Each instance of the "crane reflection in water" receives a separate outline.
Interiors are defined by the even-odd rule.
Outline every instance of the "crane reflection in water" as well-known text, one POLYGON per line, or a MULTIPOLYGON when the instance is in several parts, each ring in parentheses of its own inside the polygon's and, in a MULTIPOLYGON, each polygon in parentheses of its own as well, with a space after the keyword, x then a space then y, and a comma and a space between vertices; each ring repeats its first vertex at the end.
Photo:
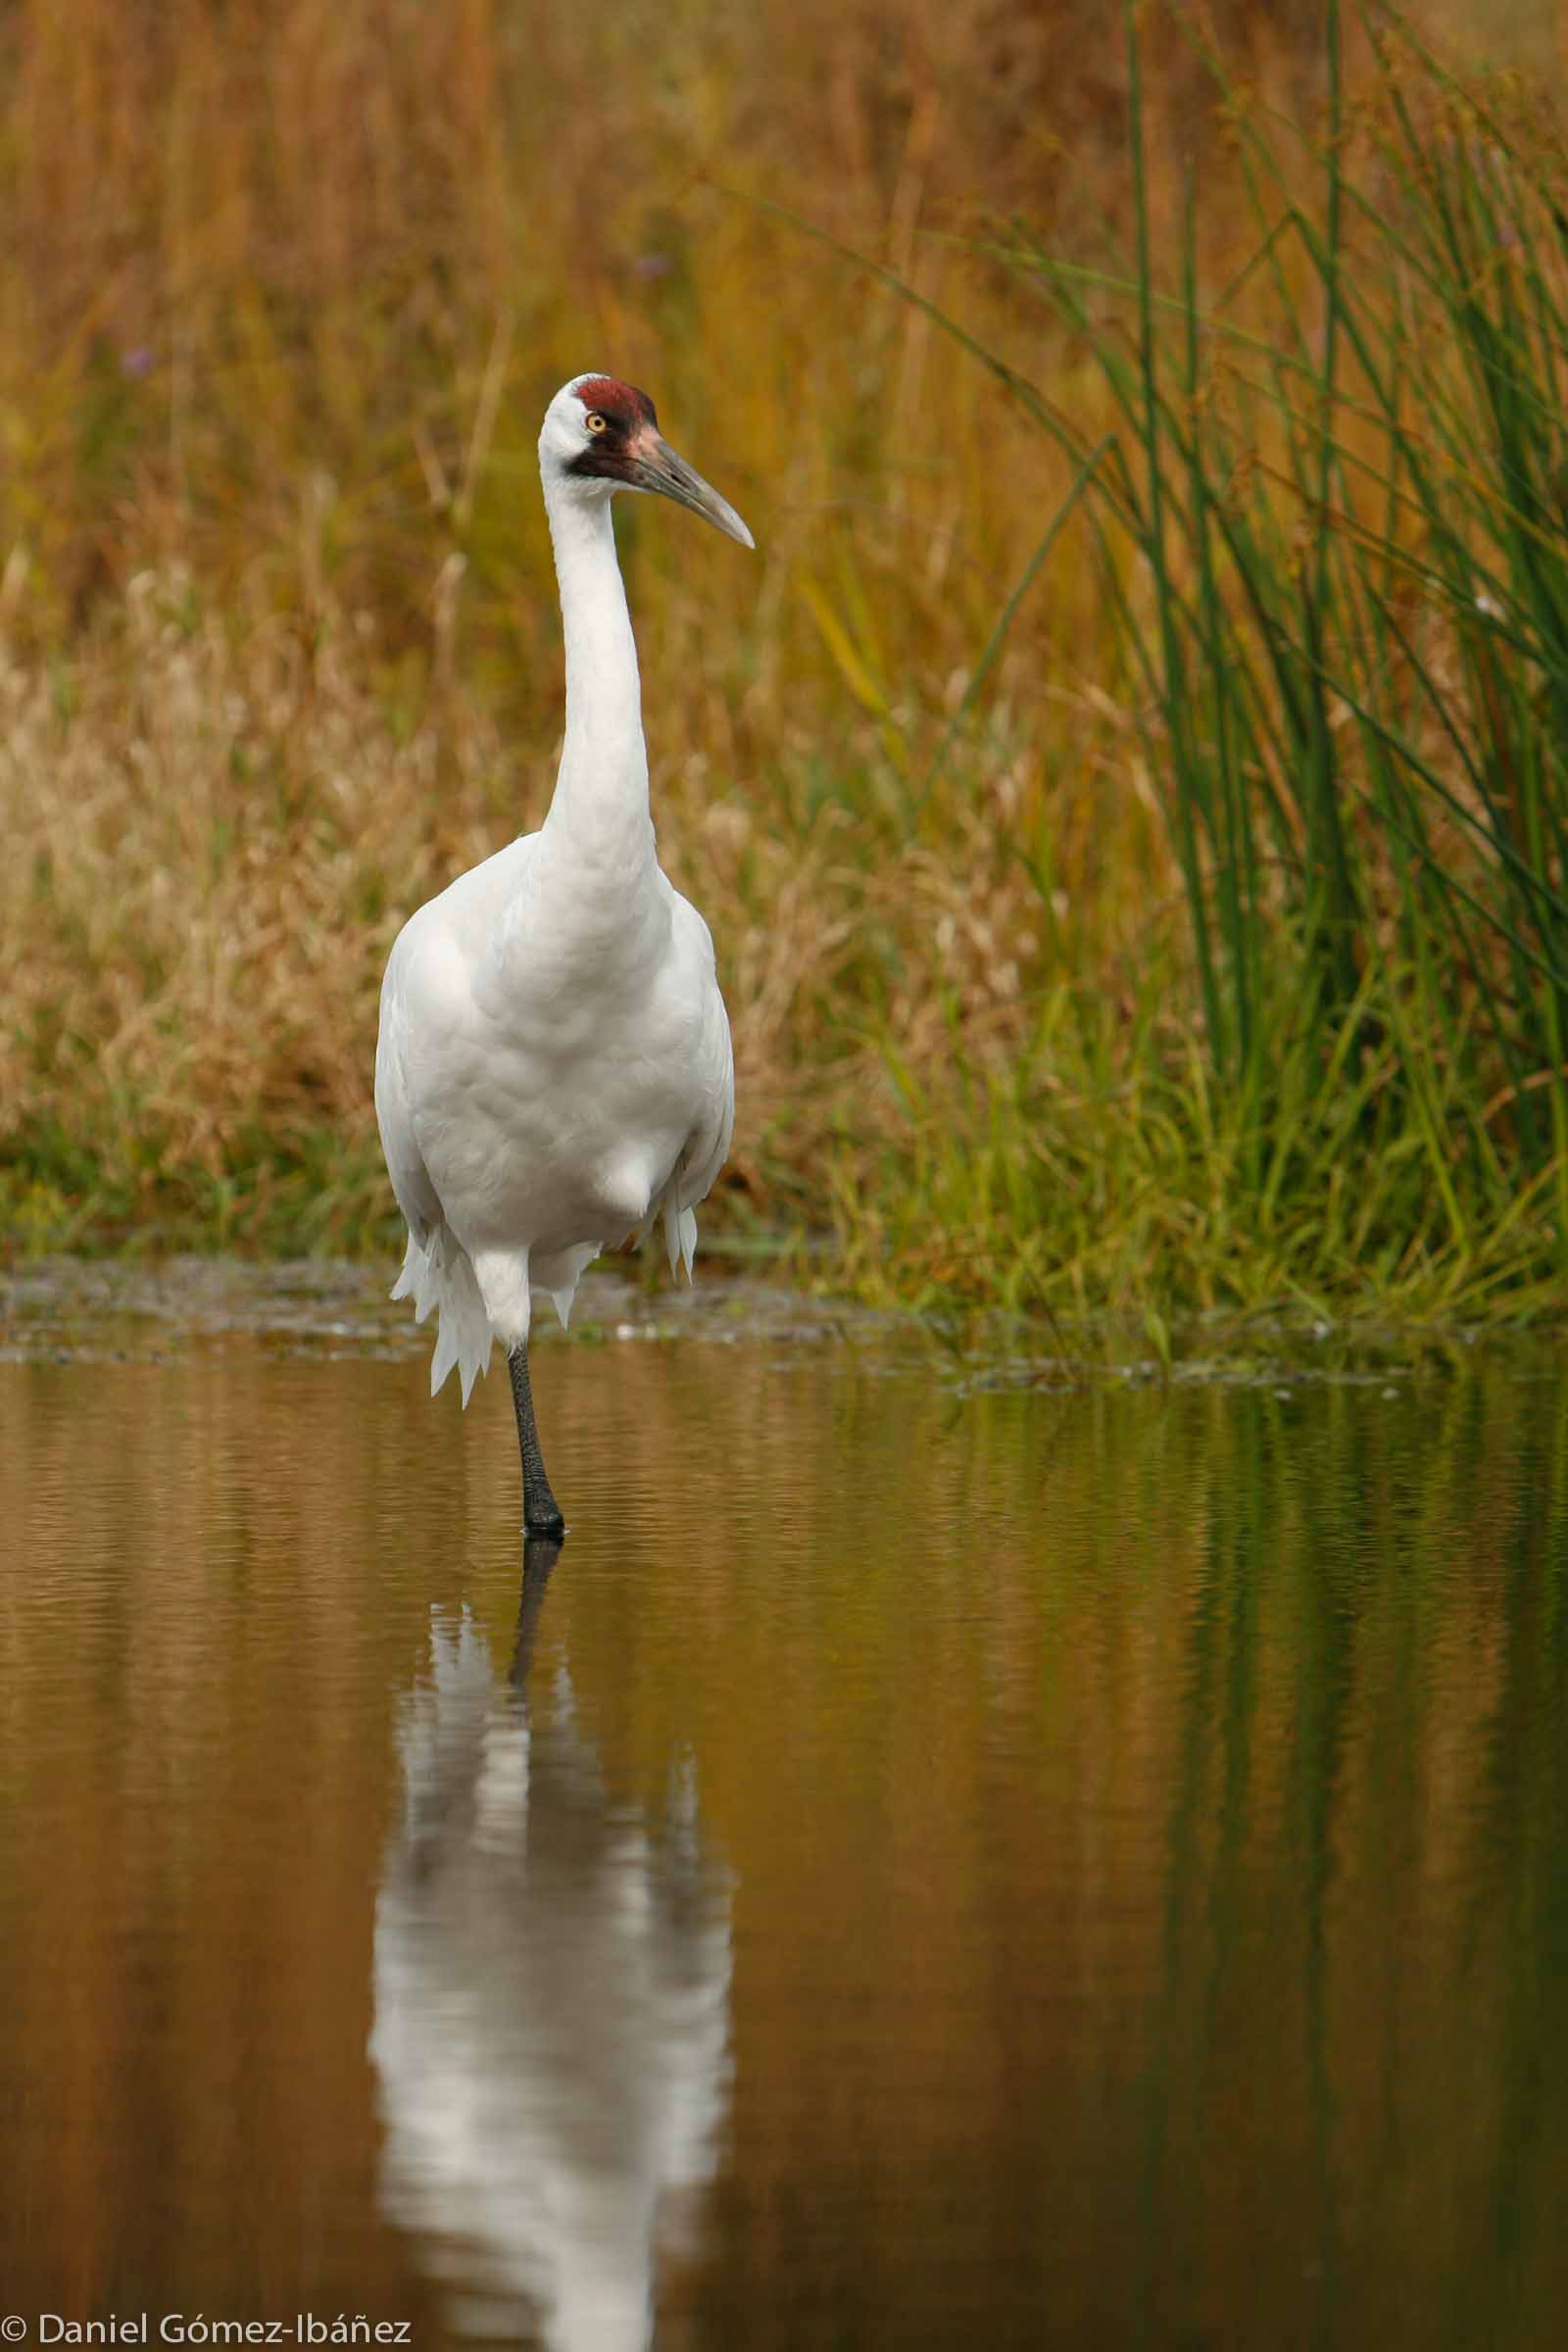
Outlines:
POLYGON ((405 1816, 389 1846, 375 1920, 371 2049, 384 2132, 380 2202, 449 2290, 458 2332, 539 2340, 556 2352, 639 2352, 653 2340, 656 2254, 672 2248, 715 2164, 728 2077, 731 1900, 726 1877, 702 1847, 692 1768, 677 1769, 662 1825, 612 1799, 562 1664, 547 1707, 531 1708, 525 1688, 539 1613, 558 1544, 528 1543, 516 1648, 510 1676, 497 1672, 485 1636, 468 1611, 432 1620, 430 1675, 407 1698, 400 1733, 405 1816))

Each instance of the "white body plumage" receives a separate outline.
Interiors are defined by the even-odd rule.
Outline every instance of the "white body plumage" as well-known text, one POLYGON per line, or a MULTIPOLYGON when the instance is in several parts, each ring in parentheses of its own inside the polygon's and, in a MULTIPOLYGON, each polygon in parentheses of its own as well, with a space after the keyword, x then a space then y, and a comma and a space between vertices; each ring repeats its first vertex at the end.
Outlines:
POLYGON ((651 817, 636 652, 614 547, 610 502, 616 486, 662 490, 751 545, 744 523, 659 440, 650 403, 612 378, 576 377, 550 403, 540 439, 540 464, 561 589, 566 662, 566 725, 557 787, 544 824, 465 874, 414 915, 396 939, 382 988, 374 1100, 388 1167, 410 1237, 395 1297, 413 1296, 417 1316, 439 1313, 432 1390, 457 1366, 465 1403, 498 1338, 510 1352, 526 1344, 534 1289, 549 1293, 564 1322, 582 1270, 596 1254, 662 1221, 672 1267, 692 1264, 698 1205, 723 1163, 733 1124, 733 1069, 729 1032, 707 923, 660 870, 651 817))

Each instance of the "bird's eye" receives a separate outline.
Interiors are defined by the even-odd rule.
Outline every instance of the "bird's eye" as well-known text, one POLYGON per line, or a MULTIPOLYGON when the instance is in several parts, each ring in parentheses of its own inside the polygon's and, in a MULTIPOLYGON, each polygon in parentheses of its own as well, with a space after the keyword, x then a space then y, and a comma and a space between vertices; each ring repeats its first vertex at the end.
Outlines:
POLYGON ((586 415, 586 429, 592 434, 603 434, 608 428, 608 419, 602 413, 591 412, 586 415))

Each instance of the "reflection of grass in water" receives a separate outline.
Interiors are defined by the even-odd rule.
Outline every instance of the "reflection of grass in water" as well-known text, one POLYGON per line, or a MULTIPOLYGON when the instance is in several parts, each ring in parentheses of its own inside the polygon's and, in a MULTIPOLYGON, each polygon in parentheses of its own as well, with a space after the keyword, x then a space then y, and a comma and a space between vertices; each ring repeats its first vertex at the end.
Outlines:
POLYGON ((1312 130, 1321 64, 1250 28, 1245 95, 1162 26, 1125 148, 1116 102, 1077 115, 1070 160, 1040 137, 1054 75, 1124 71, 1078 27, 1050 73, 963 12, 925 8, 899 112, 863 48, 878 12, 760 14, 747 44, 669 23, 658 104, 638 17, 540 24, 527 59, 483 4, 388 43, 371 7, 285 9, 276 51, 312 62, 282 120, 257 54, 197 15, 161 86, 96 0, 28 19, 7 164, 17 210, 1 389, 23 453, 0 485, 10 851, 0 888, 11 968, 0 1037, 0 1214, 24 1243, 185 1237, 257 1246, 389 1247, 368 1093, 376 977, 400 914, 543 807, 559 667, 530 448, 540 393, 590 351, 653 384, 673 433, 757 522, 762 557, 749 572, 669 516, 629 510, 621 536, 645 647, 657 807, 667 862, 711 915, 735 1020, 743 1120, 730 1215, 738 1225, 831 1226, 862 1290, 1144 1314, 1156 1350, 1186 1308, 1366 1298, 1412 1310, 1552 1304, 1568 1238, 1561 773, 1568 599, 1555 528, 1564 287, 1551 196, 1554 126, 1509 91, 1472 105, 1409 51, 1382 79, 1358 51, 1338 129, 1312 130), (891 262, 905 304, 766 211, 683 184, 694 151, 745 194, 811 185, 813 219, 891 262), (983 247, 915 230, 1013 211, 1047 187, 1051 234, 983 247), (90 128, 104 219, 63 225, 52 188, 90 128), (1203 154, 1203 204, 1184 212, 1181 156, 1218 96, 1227 129, 1203 154), (643 172, 604 176, 604 90, 624 107, 643 172), (555 74, 550 173, 509 136, 555 74), (1002 52, 1041 68, 1018 117, 996 115, 1002 52), (959 314, 1008 396, 939 326, 959 314), (798 81, 801 57, 820 59, 834 105, 798 81))
MULTIPOLYGON (((552 1581, 533 1678, 540 1694, 563 1657, 616 1800, 653 1810, 689 1753, 709 1833, 737 1872, 734 2132, 722 2212, 692 2297, 732 2299, 702 2340, 960 2341, 937 2298, 1009 2293, 1050 2322, 1010 2339, 1123 2343, 1141 2243, 1149 2342, 1244 2339, 1231 2314, 1265 2314, 1249 2340, 1289 2343, 1329 2308, 1338 2346, 1555 2340, 1449 2319, 1456 2298, 1497 2301, 1504 2210, 1523 2222, 1515 2291, 1528 2320, 1568 2282, 1554 2193, 1568 2142, 1568 2053, 1556 1986, 1567 1869, 1562 1608, 1568 1419, 1545 1359, 1460 1348, 1392 1398, 1375 1390, 982 1396, 955 1414, 934 1379, 858 1377, 845 1357, 782 1364, 774 1349, 558 1348, 540 1366, 582 1519, 552 1581), (1320 2183, 1307 2057, 1314 2031, 1333 2096, 1328 2175, 1345 2233, 1338 2280, 1315 2278, 1320 2183)), ((177 2280, 195 2213, 219 2250, 253 2231, 259 2278, 298 2277, 301 2244, 344 2191, 343 2137, 363 2109, 368 1908, 387 1818, 393 1703, 426 1659, 431 1601, 473 1608, 503 1673, 518 1612, 515 1469, 505 1391, 432 1408, 419 1365, 301 1365, 242 1341, 170 1366, 10 1368, 15 1408, 0 1414, 0 1509, 28 1535, 28 1568, 0 1618, 14 1836, 0 1864, 27 1936, 0 1941, 8 2013, 121 2146, 166 2145, 164 2260, 81 2156, 80 2129, 36 2133, 18 2177, 26 2240, 109 2292, 126 2258, 177 2280), (192 2033, 199 2063, 124 2068, 145 2005, 192 2033), (161 1921, 126 1990, 122 1936, 85 1932, 114 1894, 114 1918, 161 1921), (303 2182, 299 2198, 253 2196, 256 2178, 303 2182)))
POLYGON ((1256 2266, 1285 2265, 1299 2283, 1298 2341, 1362 2342, 1397 2312, 1409 2342, 1543 2342, 1557 2265, 1547 2217, 1568 2133, 1568 2044, 1555 1992, 1567 1950, 1568 1798, 1560 1736, 1568 1677, 1559 1607, 1568 1433, 1551 1384, 1506 1380, 1430 1384, 1419 1412, 1370 1412, 1365 1397, 1237 1398, 1227 1414, 1229 1468, 1213 1465, 1205 1570, 1195 1599, 1167 1857, 1164 1982, 1152 2007, 1142 2095, 1145 2321, 1155 2322, 1177 2277, 1203 2278, 1229 2309, 1256 2266), (1234 2196, 1258 2210, 1238 2230, 1234 2196))
MULTIPOLYGON (((1568 1720, 1568 1613, 1563 1606, 1568 1544, 1568 1446, 1560 1413, 1524 1457, 1531 1510, 1515 1529, 1506 1563, 1506 1665, 1490 1763, 1486 1833, 1497 1850, 1509 1857, 1517 1881, 1511 1959, 1499 2057, 1504 2109, 1486 2218, 1506 2260, 1507 2316, 1521 2332, 1560 2323, 1530 2291, 1541 2250, 1558 2227, 1560 2199, 1547 2184, 1560 2180, 1567 2138, 1558 2102, 1562 2070, 1542 2062, 1544 2022, 1559 2013, 1568 1968, 1568 1874, 1552 1826, 1568 1808, 1562 1727, 1568 1720)), ((1465 2314, 1472 2342, 1491 2318, 1474 2293, 1465 2314)), ((1471 1937, 1478 1939, 1484 1929, 1478 1902, 1471 1937)))

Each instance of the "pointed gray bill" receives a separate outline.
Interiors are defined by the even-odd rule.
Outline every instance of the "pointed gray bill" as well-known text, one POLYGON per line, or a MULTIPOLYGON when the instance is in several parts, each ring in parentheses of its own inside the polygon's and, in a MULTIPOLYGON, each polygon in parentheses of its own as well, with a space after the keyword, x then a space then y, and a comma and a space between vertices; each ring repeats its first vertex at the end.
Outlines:
POLYGON ((631 487, 666 496, 709 520, 717 528, 747 548, 755 548, 754 536, 736 511, 655 432, 642 436, 632 452, 624 477, 631 487))

